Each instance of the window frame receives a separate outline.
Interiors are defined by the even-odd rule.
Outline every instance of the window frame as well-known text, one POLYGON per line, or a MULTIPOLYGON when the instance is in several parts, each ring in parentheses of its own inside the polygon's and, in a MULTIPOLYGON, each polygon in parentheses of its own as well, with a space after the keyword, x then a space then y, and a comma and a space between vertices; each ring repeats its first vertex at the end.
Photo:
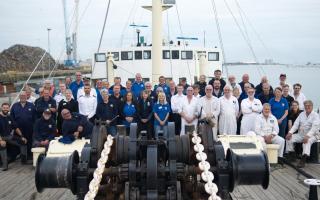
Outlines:
POLYGON ((122 61, 133 60, 134 55, 133 52, 134 51, 121 51, 121 59, 122 61), (129 58, 123 59, 123 57, 124 53, 127 53, 127 57, 129 58), (131 58, 130 60, 129 55, 131 52, 131 58))

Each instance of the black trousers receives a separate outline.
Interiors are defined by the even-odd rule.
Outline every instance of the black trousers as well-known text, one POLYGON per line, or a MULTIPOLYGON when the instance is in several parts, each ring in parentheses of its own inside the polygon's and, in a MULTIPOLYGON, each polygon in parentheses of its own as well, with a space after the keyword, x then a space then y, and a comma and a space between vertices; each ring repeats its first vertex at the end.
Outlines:
POLYGON ((169 122, 174 122, 175 124, 175 133, 176 135, 180 135, 181 127, 181 116, 177 113, 171 113, 169 117, 169 122))
POLYGON ((138 127, 137 134, 138 138, 140 136, 140 132, 143 131, 147 131, 148 140, 149 139, 150 139, 154 138, 153 129, 153 124, 151 120, 147 121, 149 122, 144 123, 140 121, 138 123, 138 127))
POLYGON ((15 159, 19 153, 24 156, 27 156, 27 145, 23 143, 23 142, 20 136, 14 135, 12 135, 3 137, 2 138, 5 142, 6 140, 6 147, 3 147, 7 149, 7 154, 10 159, 15 159))

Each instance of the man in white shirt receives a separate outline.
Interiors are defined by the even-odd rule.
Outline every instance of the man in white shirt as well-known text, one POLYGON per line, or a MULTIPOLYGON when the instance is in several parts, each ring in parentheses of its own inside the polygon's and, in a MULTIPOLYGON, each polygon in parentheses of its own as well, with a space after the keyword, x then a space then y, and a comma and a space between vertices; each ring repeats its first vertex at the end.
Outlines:
POLYGON ((257 116, 261 113, 262 109, 262 105, 259 99, 254 98, 255 90, 256 89, 250 88, 247 93, 248 94, 248 98, 244 99, 241 103, 241 110, 243 114, 243 117, 241 123, 241 128, 240 133, 241 135, 245 135, 250 131, 254 131, 254 122, 257 116))
POLYGON ((84 88, 84 95, 80 95, 78 99, 79 109, 79 113, 85 116, 93 123, 94 123, 94 119, 96 111, 97 105, 97 96, 93 95, 90 94, 91 90, 91 86, 89 85, 85 85, 84 88))
POLYGON ((294 100, 295 100, 299 102, 299 108, 300 110, 304 110, 304 101, 306 101, 307 100, 305 96, 301 91, 302 85, 298 83, 297 83, 293 85, 294 93, 293 91, 293 96, 294 100))
POLYGON ((173 121, 175 121, 175 131, 176 135, 179 135, 181 131, 181 116, 178 114, 181 113, 182 105, 183 100, 187 97, 183 94, 184 87, 180 84, 178 84, 177 87, 177 94, 173 96, 172 96, 171 100, 171 104, 172 116, 173 121))
MULTIPOLYGON (((85 95, 84 86, 80 88, 79 88, 77 92, 77 100, 80 96, 84 96, 85 95)), ((90 79, 88 77, 84 77, 83 79, 84 85, 90 85, 90 79)), ((91 88, 90 93, 91 96, 96 96, 97 98, 97 93, 95 89, 96 88, 91 88)))
POLYGON ((199 101, 199 113, 201 113, 201 119, 206 121, 205 126, 205 131, 208 132, 212 132, 214 141, 215 140, 217 140, 217 136, 218 124, 217 124, 219 113, 220 115, 220 103, 218 98, 212 95, 213 88, 210 84, 205 87, 205 91, 206 95, 200 98, 199 101))
POLYGON ((289 156, 293 156, 294 148, 294 143, 304 142, 303 143, 303 155, 298 167, 303 167, 305 166, 306 158, 311 155, 310 154, 311 145, 315 142, 317 141, 318 135, 315 130, 319 124, 319 114, 314 111, 313 110, 313 102, 307 99, 304 103, 305 112, 304 110, 298 117, 289 131, 286 137, 286 152, 289 152, 289 156), (299 133, 293 135, 297 130, 298 132, 299 133))
POLYGON ((232 91, 231 86, 227 85, 224 88, 224 96, 223 96, 219 98, 220 102, 220 106, 219 127, 219 134, 227 134, 231 135, 234 134, 235 136, 237 129, 237 118, 239 111, 239 104, 237 98, 232 95, 232 91))
POLYGON ((187 89, 187 95, 182 102, 181 106, 181 110, 180 114, 181 118, 181 131, 180 135, 184 135, 186 133, 185 130, 185 126, 188 125, 192 125, 195 127, 196 127, 198 120, 197 121, 198 115, 198 101, 197 97, 194 97, 193 94, 193 88, 189 86, 187 89))
POLYGON ((230 75, 229 77, 228 75, 228 80, 227 85, 229 85, 232 89, 233 90, 234 88, 238 88, 241 95, 242 91, 242 89, 240 85, 237 83, 236 82, 236 77, 234 75, 230 75))
POLYGON ((261 114, 256 118, 255 123, 255 132, 258 138, 260 139, 264 149, 266 150, 266 144, 278 144, 279 146, 278 153, 278 157, 283 157, 284 148, 285 144, 285 140, 282 137, 278 136, 279 130, 279 128, 277 120, 271 113, 271 107, 269 103, 265 103, 263 106, 263 110, 261 114))

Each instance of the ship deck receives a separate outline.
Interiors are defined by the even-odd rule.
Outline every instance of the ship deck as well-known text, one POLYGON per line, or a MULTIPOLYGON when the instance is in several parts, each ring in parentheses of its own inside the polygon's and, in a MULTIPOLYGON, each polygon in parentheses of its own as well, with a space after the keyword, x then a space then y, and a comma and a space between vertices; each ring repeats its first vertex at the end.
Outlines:
MULTIPOLYGON (((300 200, 308 199, 309 188, 302 181, 307 178, 302 175, 290 166, 286 165, 281 166, 279 165, 271 168, 270 183, 268 190, 263 190, 261 186, 237 186, 231 195, 233 200, 275 200, 273 199, 282 200, 300 200)), ((11 199, 20 200, 72 200, 77 198, 68 189, 46 189, 41 193, 37 193, 34 181, 34 169, 32 165, 22 165, 18 162, 16 162, 9 164, 9 171, 0 171, 0 199, 5 200, 13 200, 11 199)), ((304 171, 316 178, 320 178, 320 164, 307 164, 304 171)), ((318 197, 320 194, 319 189, 318 191, 318 197)))

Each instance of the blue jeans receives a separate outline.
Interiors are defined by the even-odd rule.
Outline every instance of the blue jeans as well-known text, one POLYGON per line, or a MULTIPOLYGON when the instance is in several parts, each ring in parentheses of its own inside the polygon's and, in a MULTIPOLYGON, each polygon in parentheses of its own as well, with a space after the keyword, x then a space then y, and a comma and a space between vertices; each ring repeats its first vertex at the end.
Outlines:
POLYGON ((158 139, 158 132, 161 130, 163 130, 163 136, 164 138, 168 138, 167 135, 168 137, 167 131, 168 133, 168 127, 166 124, 165 126, 155 125, 154 129, 155 133, 155 138, 158 139))

